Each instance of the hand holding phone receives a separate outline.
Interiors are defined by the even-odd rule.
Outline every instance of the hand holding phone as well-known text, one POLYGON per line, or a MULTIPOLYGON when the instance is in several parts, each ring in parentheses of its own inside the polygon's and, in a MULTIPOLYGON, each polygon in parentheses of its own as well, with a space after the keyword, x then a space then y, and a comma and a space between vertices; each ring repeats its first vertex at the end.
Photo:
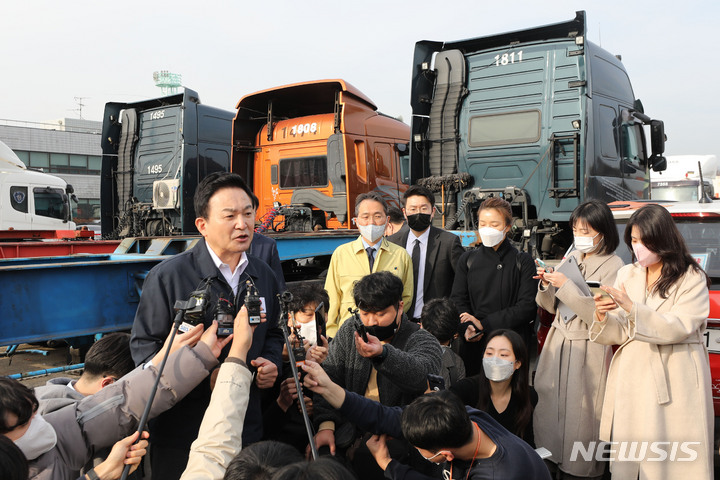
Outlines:
POLYGON ((585 281, 589 288, 594 299, 597 294, 600 294, 602 300, 610 300, 615 301, 613 296, 607 292, 601 289, 601 283, 596 281, 585 281))

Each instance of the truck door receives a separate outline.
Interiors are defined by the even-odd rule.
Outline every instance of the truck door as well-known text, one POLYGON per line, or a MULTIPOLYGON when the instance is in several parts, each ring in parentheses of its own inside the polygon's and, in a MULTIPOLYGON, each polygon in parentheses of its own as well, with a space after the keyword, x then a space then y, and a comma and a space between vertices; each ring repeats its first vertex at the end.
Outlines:
POLYGON ((36 230, 42 230, 63 229, 67 227, 68 207, 63 189, 46 186, 31 186, 32 190, 32 202, 31 229, 36 230))
POLYGON ((12 208, 3 208, 2 215, 1 229, 5 230, 11 227, 17 230, 31 230, 31 224, 29 210, 30 198, 28 194, 28 186, 10 185, 7 191, 3 187, 3 196, 7 195, 7 197, 0 201, 0 205, 5 205, 9 196, 9 204, 12 208))

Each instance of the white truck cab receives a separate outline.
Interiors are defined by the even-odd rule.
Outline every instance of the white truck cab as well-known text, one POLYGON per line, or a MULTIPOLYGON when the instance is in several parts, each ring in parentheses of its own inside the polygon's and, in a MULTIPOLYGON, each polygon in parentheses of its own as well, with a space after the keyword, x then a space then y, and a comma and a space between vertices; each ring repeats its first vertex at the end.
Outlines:
POLYGON ((29 170, 24 163, 7 145, 0 141, 0 231, 15 230, 27 231, 50 230, 75 230, 76 226, 72 219, 70 203, 70 196, 73 192, 72 186, 59 177, 33 170, 29 170))

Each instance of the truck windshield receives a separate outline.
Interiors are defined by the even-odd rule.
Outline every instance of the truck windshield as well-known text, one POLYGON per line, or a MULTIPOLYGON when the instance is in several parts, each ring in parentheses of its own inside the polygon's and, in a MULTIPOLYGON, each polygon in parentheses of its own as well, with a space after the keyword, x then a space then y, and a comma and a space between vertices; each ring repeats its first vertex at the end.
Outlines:
POLYGON ((469 131, 469 142, 470 146, 476 147, 536 142, 540 135, 540 111, 529 111, 477 116, 470 118, 469 131))
POLYGON ((44 188, 34 188, 33 193, 34 197, 35 211, 36 215, 60 219, 64 219, 66 212, 65 195, 62 189, 44 188))
POLYGON ((280 179, 279 183, 281 188, 315 187, 323 187, 328 185, 327 162, 327 156, 321 155, 319 156, 313 156, 294 158, 288 158, 279 160, 280 179))

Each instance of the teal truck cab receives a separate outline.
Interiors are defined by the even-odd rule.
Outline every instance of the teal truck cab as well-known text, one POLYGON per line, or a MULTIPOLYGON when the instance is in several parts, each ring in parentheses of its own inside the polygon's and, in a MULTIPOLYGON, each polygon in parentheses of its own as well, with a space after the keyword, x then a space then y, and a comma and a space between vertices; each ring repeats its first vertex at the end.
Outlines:
POLYGON ((597 198, 607 201, 648 198, 649 170, 664 170, 664 124, 645 115, 640 101, 635 98, 629 78, 620 59, 587 40, 585 12, 578 12, 572 21, 498 35, 451 42, 421 41, 416 44, 412 80, 411 182, 424 184, 436 192, 443 215, 436 216, 436 221, 449 229, 476 230, 476 209, 488 196, 501 196, 513 205, 515 220, 511 239, 535 256, 551 258, 562 254, 572 239, 566 222, 572 210, 586 199, 597 198), (652 147, 651 156, 647 153, 643 125, 649 125, 652 147))

